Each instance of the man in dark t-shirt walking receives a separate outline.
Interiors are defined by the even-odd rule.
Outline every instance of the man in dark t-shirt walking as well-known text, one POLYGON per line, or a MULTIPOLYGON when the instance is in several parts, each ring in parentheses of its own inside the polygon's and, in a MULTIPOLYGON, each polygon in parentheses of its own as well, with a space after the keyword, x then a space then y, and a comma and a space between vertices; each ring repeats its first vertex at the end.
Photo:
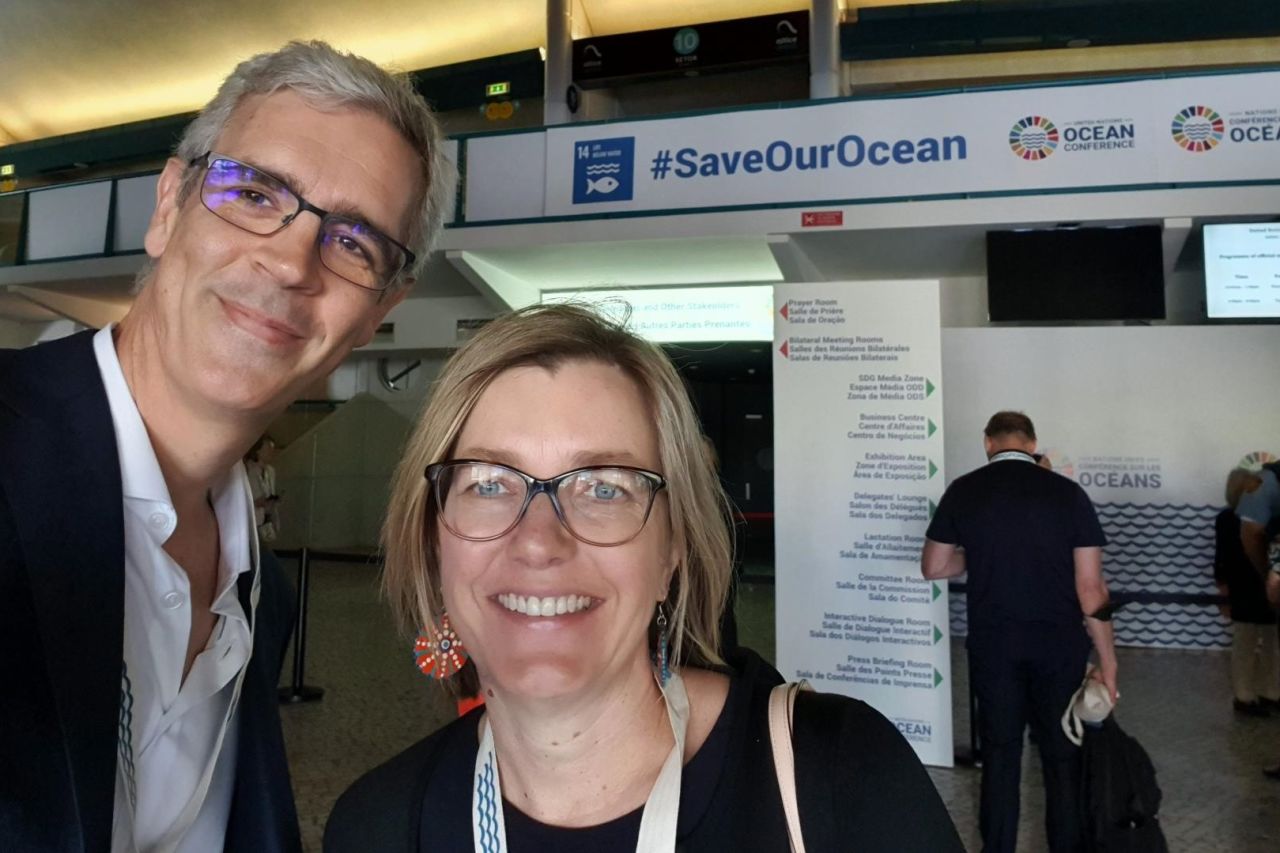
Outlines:
POLYGON ((1005 411, 993 414, 984 431, 987 465, 955 480, 945 492, 926 534, 921 570, 926 579, 942 579, 968 572, 969 676, 978 701, 983 764, 980 816, 984 852, 1011 853, 1016 849, 1022 745, 1026 726, 1031 724, 1041 755, 1046 792, 1046 828, 1051 852, 1081 850, 1078 750, 1065 737, 1058 722, 1085 673, 1091 639, 1099 660, 1094 674, 1116 700, 1116 662, 1107 588, 1101 571, 1101 550, 1106 540, 1090 500, 1077 483, 1035 464, 1035 427, 1025 414, 1005 411))

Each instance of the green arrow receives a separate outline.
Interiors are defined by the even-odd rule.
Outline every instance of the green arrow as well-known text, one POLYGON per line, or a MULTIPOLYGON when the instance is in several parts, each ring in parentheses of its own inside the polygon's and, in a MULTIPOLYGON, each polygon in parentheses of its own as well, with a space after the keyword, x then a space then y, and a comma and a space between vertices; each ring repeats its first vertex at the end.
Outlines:
POLYGON ((935 582, 931 583, 932 589, 932 600, 935 601, 939 598, 942 593, 940 586, 935 582))
POLYGON ((929 520, 932 520, 937 510, 937 506, 932 500, 928 500, 928 514, 929 520))
POLYGON ((942 639, 943 635, 936 625, 933 628, 934 640, 934 644, 936 644, 942 639))
POLYGON ((931 437, 937 430, 937 427, 931 419, 927 419, 927 437, 931 437))
POLYGON ((932 382, 926 379, 926 398, 930 396, 936 389, 932 382))
POLYGON ((936 475, 938 469, 934 463, 929 459, 928 470, 928 477, 931 478, 936 475))
POLYGON ((943 682, 943 677, 935 667, 934 672, 934 686, 935 688, 943 682))

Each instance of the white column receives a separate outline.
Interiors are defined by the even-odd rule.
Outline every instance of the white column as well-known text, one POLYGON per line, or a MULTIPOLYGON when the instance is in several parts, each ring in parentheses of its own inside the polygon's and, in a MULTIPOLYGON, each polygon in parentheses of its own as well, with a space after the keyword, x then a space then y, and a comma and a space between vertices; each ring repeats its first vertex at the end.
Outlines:
POLYGON ((566 92, 572 81, 572 0, 546 0, 546 33, 547 41, 544 76, 544 124, 549 126, 572 122, 573 118, 566 103, 566 92))
POLYGON ((839 35, 840 15, 839 0, 812 0, 810 16, 810 99, 834 98, 841 96, 841 85, 839 35))

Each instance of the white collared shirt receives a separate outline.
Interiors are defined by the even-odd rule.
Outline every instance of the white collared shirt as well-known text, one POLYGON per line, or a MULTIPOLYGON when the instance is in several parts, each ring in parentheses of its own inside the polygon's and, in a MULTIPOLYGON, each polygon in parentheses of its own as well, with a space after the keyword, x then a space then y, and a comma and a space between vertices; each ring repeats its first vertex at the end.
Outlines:
POLYGON ((132 703, 132 780, 124 761, 118 761, 112 841, 112 853, 203 853, 222 849, 234 786, 239 719, 236 703, 241 676, 251 655, 251 626, 236 592, 240 574, 256 570, 257 546, 252 501, 243 465, 237 463, 210 495, 219 526, 220 550, 217 587, 211 610, 217 618, 208 644, 195 660, 184 682, 182 677, 192 620, 191 589, 186 572, 162 548, 177 526, 177 517, 151 442, 123 374, 109 325, 94 336, 94 350, 113 420, 122 478, 125 547, 124 660, 132 703), (130 801, 130 781, 136 794, 136 807, 130 801))

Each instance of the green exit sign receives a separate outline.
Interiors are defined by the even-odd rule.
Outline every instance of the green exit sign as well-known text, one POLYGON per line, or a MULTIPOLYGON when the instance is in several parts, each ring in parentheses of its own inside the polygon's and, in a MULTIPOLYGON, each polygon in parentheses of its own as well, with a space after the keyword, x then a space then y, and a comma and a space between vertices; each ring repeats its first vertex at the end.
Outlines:
POLYGON ((500 82, 498 83, 491 83, 486 85, 486 96, 491 97, 506 95, 510 93, 510 82, 500 82))
POLYGON ((0 177, 7 177, 15 174, 15 166, 12 164, 4 164, 0 166, 0 177))

